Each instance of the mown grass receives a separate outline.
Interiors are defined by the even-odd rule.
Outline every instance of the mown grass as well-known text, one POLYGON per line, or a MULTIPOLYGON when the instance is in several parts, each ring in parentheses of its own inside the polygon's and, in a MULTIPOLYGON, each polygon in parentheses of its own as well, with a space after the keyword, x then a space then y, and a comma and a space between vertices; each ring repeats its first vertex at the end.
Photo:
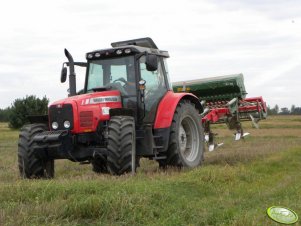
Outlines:
POLYGON ((262 130, 253 130, 249 124, 245 124, 246 131, 251 132, 251 136, 240 142, 234 142, 231 132, 218 125, 216 129, 220 136, 220 140, 226 142, 223 147, 214 152, 205 154, 205 161, 202 167, 191 170, 186 170, 169 169, 165 171, 159 169, 155 162, 143 160, 136 176, 127 175, 118 177, 106 175, 98 175, 92 172, 90 165, 82 165, 62 160, 56 162, 56 177, 52 180, 21 180, 18 175, 16 155, 18 132, 9 130, 5 124, 0 125, 0 225, 245 225, 279 225, 266 217, 266 209, 273 205, 280 205, 289 207, 301 215, 301 127, 295 127, 299 122, 300 117, 274 117, 261 123, 262 130), (284 122, 285 129, 281 128, 284 122))

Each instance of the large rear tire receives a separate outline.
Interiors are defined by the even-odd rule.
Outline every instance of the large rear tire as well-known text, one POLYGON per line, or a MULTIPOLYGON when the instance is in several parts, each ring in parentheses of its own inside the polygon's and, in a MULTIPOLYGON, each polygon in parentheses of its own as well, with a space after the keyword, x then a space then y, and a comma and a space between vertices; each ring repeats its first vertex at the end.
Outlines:
POLYGON ((190 101, 186 100, 181 101, 175 111, 172 123, 169 141, 169 145, 167 153, 167 159, 160 162, 160 166, 163 167, 167 165, 181 167, 187 167, 192 168, 201 165, 203 159, 204 145, 204 136, 201 121, 198 110, 195 107, 190 101))
POLYGON ((44 124, 30 124, 22 127, 20 132, 18 146, 18 165, 20 174, 22 178, 26 178, 30 179, 35 178, 54 178, 54 160, 52 159, 46 161, 42 159, 37 157, 34 151, 33 147, 35 143, 32 138, 37 134, 47 130, 47 126, 44 124))
POLYGON ((134 159, 134 166, 135 164, 135 150, 136 146, 135 129, 135 122, 133 117, 129 116, 113 116, 110 120, 108 126, 108 145, 107 147, 109 152, 107 158, 107 164, 108 170, 111 174, 116 175, 121 175, 125 173, 128 173, 132 171, 132 162, 134 159))

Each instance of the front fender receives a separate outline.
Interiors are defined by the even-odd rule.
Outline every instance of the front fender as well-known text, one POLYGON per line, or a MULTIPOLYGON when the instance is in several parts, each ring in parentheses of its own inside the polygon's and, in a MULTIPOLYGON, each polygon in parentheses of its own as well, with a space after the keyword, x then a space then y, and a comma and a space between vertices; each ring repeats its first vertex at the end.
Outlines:
POLYGON ((195 104, 196 108, 199 109, 200 113, 203 112, 203 108, 200 102, 199 98, 198 98, 194 95, 190 93, 175 93, 171 91, 168 91, 160 102, 158 106, 157 112, 154 125, 154 129, 167 128, 171 126, 172 121, 174 114, 174 113, 179 102, 184 99, 189 100, 194 104, 195 104))

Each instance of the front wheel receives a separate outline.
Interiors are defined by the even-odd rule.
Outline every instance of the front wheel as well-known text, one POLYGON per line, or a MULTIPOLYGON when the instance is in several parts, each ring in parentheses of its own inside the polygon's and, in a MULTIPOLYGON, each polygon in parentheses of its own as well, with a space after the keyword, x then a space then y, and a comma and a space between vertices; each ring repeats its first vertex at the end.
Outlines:
POLYGON ((35 144, 33 140, 34 136, 42 132, 47 130, 47 126, 43 124, 30 124, 22 127, 20 132, 18 146, 18 165, 20 174, 22 178, 26 178, 30 179, 35 178, 54 178, 54 159, 49 160, 45 160, 38 158, 33 148, 35 144))
POLYGON ((135 157, 136 159, 135 152, 136 147, 135 128, 135 122, 133 117, 127 116, 113 116, 110 120, 108 126, 108 144, 107 148, 109 152, 107 158, 107 164, 108 170, 111 174, 116 175, 121 175, 125 173, 128 173, 132 171, 132 167, 136 168, 135 165, 135 157))
POLYGON ((203 134, 203 130, 200 117, 198 112, 194 105, 189 101, 181 101, 175 111, 172 123, 171 128, 169 144, 166 161, 162 164, 167 165, 182 167, 195 167, 201 165, 203 158, 204 147, 203 134))

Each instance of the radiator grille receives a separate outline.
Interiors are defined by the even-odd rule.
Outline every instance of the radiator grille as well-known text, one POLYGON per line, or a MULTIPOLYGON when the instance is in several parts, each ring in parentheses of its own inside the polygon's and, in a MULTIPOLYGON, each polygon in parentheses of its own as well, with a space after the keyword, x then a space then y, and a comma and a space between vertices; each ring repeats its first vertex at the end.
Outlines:
POLYGON ((82 111, 84 112, 80 112, 80 127, 92 127, 93 121, 93 112, 91 111, 82 111))
POLYGON ((73 128, 74 121, 73 116, 73 112, 72 105, 70 104, 64 104, 63 106, 59 107, 56 105, 54 105, 50 106, 49 111, 50 124, 53 122, 57 122, 59 127, 58 128, 57 130, 66 130, 66 128, 64 128, 64 121, 68 120, 70 123, 71 124, 69 129, 67 130, 72 130, 73 128))

